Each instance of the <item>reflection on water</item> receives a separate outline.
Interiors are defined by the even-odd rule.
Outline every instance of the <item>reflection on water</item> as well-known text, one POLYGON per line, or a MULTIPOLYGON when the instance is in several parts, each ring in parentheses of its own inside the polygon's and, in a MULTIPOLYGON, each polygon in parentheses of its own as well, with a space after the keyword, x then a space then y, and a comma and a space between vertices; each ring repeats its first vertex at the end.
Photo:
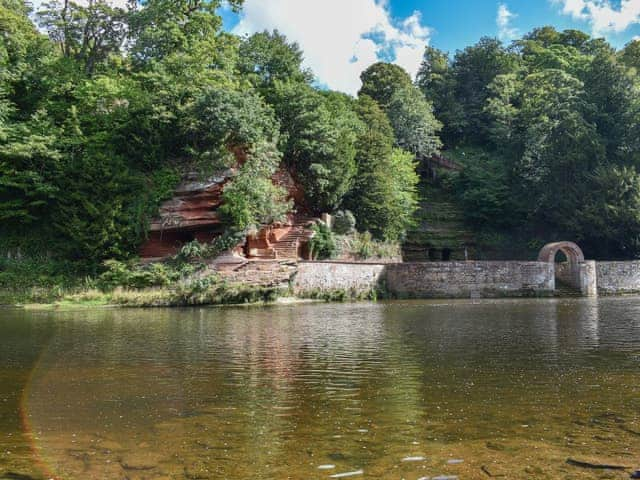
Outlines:
POLYGON ((587 469, 567 464, 567 459, 640 468, 640 299, 449 302, 401 302, 374 304, 306 305, 259 308, 170 310, 84 310, 54 313, 0 310, 0 470, 44 478, 140 478, 233 479, 372 478, 393 479, 446 478, 629 478, 628 471, 587 469))

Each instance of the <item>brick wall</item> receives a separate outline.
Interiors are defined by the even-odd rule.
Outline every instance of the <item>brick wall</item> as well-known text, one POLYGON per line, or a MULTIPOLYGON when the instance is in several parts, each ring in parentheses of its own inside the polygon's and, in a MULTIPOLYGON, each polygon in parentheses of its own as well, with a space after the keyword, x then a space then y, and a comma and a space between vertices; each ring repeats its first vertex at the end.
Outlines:
POLYGON ((384 281, 385 264, 373 264, 338 262, 300 262, 298 266, 298 270, 293 282, 294 293, 300 293, 314 291, 349 290, 360 292, 368 292, 378 287, 380 282, 384 281))
POLYGON ((597 262, 596 266, 597 284, 598 292, 602 294, 610 295, 636 293, 640 293, 640 261, 622 261, 618 262, 597 262))
POLYGON ((329 262, 306 262, 300 264, 294 282, 294 292, 299 293, 306 291, 321 290, 331 291, 341 289, 359 291, 367 291, 382 285, 393 295, 402 298, 466 298, 536 296, 551 295, 555 285, 553 265, 548 263, 534 262, 450 262, 379 264, 337 263, 329 262))
POLYGON ((533 296, 551 295, 555 285, 553 264, 538 262, 459 262, 425 263, 409 263, 390 265, 386 273, 386 284, 390 292, 398 297, 421 298, 479 298, 533 296))

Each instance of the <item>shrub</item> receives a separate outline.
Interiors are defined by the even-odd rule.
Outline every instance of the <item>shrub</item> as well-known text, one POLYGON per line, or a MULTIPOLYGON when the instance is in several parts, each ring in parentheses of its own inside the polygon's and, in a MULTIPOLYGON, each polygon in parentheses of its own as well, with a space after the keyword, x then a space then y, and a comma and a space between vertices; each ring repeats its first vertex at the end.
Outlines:
POLYGON ((337 252, 337 245, 332 231, 323 223, 320 223, 313 225, 312 230, 315 233, 310 242, 310 252, 312 258, 318 260, 329 259, 335 256, 337 252))
POLYGON ((355 231, 356 221, 355 217, 351 211, 347 210, 341 210, 336 212, 335 212, 333 220, 333 230, 336 234, 341 235, 347 235, 352 233, 355 231))
POLYGON ((365 259, 369 258, 373 255, 374 247, 374 241, 370 232, 366 231, 355 238, 354 246, 354 250, 359 257, 365 259))
POLYGON ((246 236, 245 232, 232 229, 228 229, 224 234, 216 238, 208 245, 207 258, 214 258, 227 251, 235 247, 243 242, 246 236))
POLYGON ((356 232, 346 236, 341 236, 338 238, 339 248, 339 254, 341 258, 343 257, 351 259, 365 260, 369 259, 394 260, 401 258, 402 254, 399 242, 383 241, 375 240, 369 231, 361 233, 356 232))
POLYGON ((207 246, 203 244, 196 240, 185 244, 181 248, 177 254, 173 259, 179 262, 183 261, 187 262, 200 259, 206 256, 207 250, 207 246))
POLYGON ((106 269, 98 278, 98 286, 104 290, 112 290, 117 287, 139 289, 160 286, 166 286, 180 278, 183 274, 161 263, 153 263, 146 265, 138 265, 127 262, 123 262, 115 260, 108 260, 103 263, 106 269))

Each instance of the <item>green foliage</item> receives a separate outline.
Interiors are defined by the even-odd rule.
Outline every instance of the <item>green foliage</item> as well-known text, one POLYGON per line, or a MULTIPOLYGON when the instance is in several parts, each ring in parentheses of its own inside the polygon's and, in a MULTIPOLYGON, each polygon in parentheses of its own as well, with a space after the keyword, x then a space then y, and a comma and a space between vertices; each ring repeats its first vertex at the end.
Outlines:
MULTIPOLYGON (((220 39, 219 31, 222 23, 215 10, 221 5, 221 0, 146 0, 141 7, 136 8, 130 15, 129 22, 131 37, 135 40, 131 49, 132 60, 141 68, 154 68, 159 62, 172 69, 181 63, 190 70, 194 63, 205 65, 207 57, 211 65, 218 66, 225 61, 221 58, 220 39)), ((239 9, 244 0, 232 0, 227 2, 232 8, 239 9)))
POLYGON ((447 67, 443 54, 428 47, 425 53, 425 57, 418 75, 418 84, 428 98, 432 99, 439 120, 445 122, 444 137, 448 146, 463 141, 481 142, 488 123, 484 109, 488 96, 488 86, 496 76, 516 72, 519 67, 520 59, 515 53, 505 48, 499 40, 485 37, 476 44, 456 53, 451 65, 447 67))
POLYGON ((277 141, 277 125, 270 108, 265 105, 261 97, 252 91, 237 91, 226 88, 209 87, 198 96, 187 118, 188 123, 185 128, 193 140, 194 149, 206 158, 216 158, 221 149, 241 147, 249 149, 261 141, 277 141))
POLYGON ((316 260, 324 260, 333 258, 337 252, 337 247, 335 238, 333 233, 329 227, 323 223, 318 223, 313 225, 312 230, 314 234, 309 245, 311 257, 316 260))
POLYGON ((364 232, 362 233, 356 232, 352 237, 348 238, 346 248, 350 254, 360 260, 379 259, 389 260, 390 259, 396 260, 401 256, 400 245, 396 242, 388 242, 375 240, 372 236, 370 232, 364 232))
POLYGON ((640 258, 640 176, 635 167, 627 167, 609 166, 599 168, 588 178, 591 190, 578 212, 575 228, 578 233, 578 240, 582 241, 588 249, 597 252, 603 258, 611 259, 620 258, 640 258))
POLYGON ((108 291, 112 290, 117 287, 137 289, 159 286, 167 286, 181 278, 182 274, 171 269, 163 263, 151 263, 147 265, 142 265, 132 262, 122 262, 115 260, 109 260, 104 262, 105 271, 100 275, 97 282, 101 289, 108 291))
POLYGON ((426 93, 431 89, 437 112, 449 122, 453 117, 452 110, 444 108, 446 96, 437 89, 450 82, 444 91, 454 90, 456 102, 461 105, 465 120, 462 124, 462 135, 446 139, 457 146, 464 145, 461 141, 472 142, 472 148, 465 148, 470 154, 462 161, 466 169, 454 179, 455 193, 471 225, 484 230, 524 229, 553 238, 561 237, 579 240, 591 256, 636 257, 633 213, 623 207, 619 194, 632 206, 636 167, 640 151, 638 122, 640 82, 634 63, 636 46, 633 42, 618 54, 604 41, 574 30, 559 32, 549 26, 535 30, 516 42, 512 49, 506 49, 496 41, 484 39, 477 45, 457 54, 449 67, 437 51, 428 48, 419 78, 426 93))
POLYGON ((474 46, 468 47, 463 51, 456 53, 452 70, 455 81, 456 95, 459 100, 465 115, 465 136, 471 139, 477 139, 484 130, 488 122, 484 113, 484 107, 488 96, 487 87, 496 76, 513 72, 518 66, 518 57, 506 49, 497 39, 483 38, 474 46))
MULTIPOLYGON (((392 64, 379 62, 368 68, 361 76, 363 85, 359 93, 360 97, 367 97, 373 99, 382 109, 387 114, 395 136, 395 145, 421 158, 428 157, 439 150, 441 144, 438 134, 442 127, 433 114, 433 106, 421 91, 413 85, 409 76, 402 68, 392 64)), ((428 74, 423 71, 422 83, 426 85, 430 82, 425 78, 428 74)))
POLYGON ((435 117, 442 123, 441 137, 446 145, 463 136, 466 123, 462 105, 456 95, 456 81, 453 75, 448 54, 427 45, 416 80, 416 85, 433 105, 435 117))
POLYGON ((174 261, 181 263, 191 262, 197 260, 207 257, 207 245, 201 244, 199 241, 195 240, 194 241, 187 243, 183 245, 175 256, 174 261))
POLYGON ((365 232, 358 236, 354 246, 354 250, 360 258, 366 259, 370 258, 373 254, 373 250, 374 240, 369 232, 365 232))
POLYGON ((277 31, 271 32, 267 31, 256 33, 243 40, 239 48, 239 58, 238 67, 242 75, 250 79, 254 86, 266 88, 271 87, 276 80, 309 83, 313 78, 311 72, 302 69, 303 54, 297 43, 288 43, 286 37, 277 31))
POLYGON ((379 298, 384 296, 382 291, 379 289, 364 290, 352 289, 335 289, 331 290, 321 289, 315 289, 302 292, 299 295, 300 297, 315 300, 319 300, 327 302, 368 301, 377 301, 379 298))
POLYGON ((400 89, 407 88, 412 85, 412 79, 406 71, 397 65, 389 63, 379 62, 372 65, 361 74, 362 86, 358 94, 360 96, 365 95, 373 99, 386 111, 395 93, 400 89))
POLYGON ((417 88, 411 86, 397 90, 391 98, 388 107, 388 116, 394 130, 397 146, 421 158, 429 157, 438 151, 441 145, 438 133, 442 126, 434 117, 432 105, 428 102, 417 88))
POLYGON ((269 303, 276 301, 280 296, 285 296, 287 292, 278 288, 246 285, 230 284, 223 282, 216 276, 205 276, 192 281, 179 283, 174 287, 154 287, 139 289, 129 289, 117 288, 108 292, 92 289, 85 289, 76 293, 63 295, 57 306, 76 305, 114 305, 128 307, 167 307, 205 305, 241 305, 246 304, 269 303))
POLYGON ((273 91, 269 94, 281 124, 282 138, 280 145, 284 155, 285 163, 294 171, 304 187, 305 199, 312 210, 319 213, 333 210, 339 205, 352 184, 356 170, 355 161, 356 150, 355 146, 357 131, 361 127, 358 119, 351 109, 348 101, 338 96, 324 96, 304 83, 289 83, 276 82, 273 91))
POLYGON ((139 195, 146 187, 145 178, 140 174, 129 169, 123 158, 100 151, 87 151, 67 158, 64 169, 68 176, 60 177, 57 182, 64 195, 59 198, 55 208, 50 214, 51 225, 56 229, 58 237, 64 240, 59 252, 70 258, 83 259, 98 262, 103 259, 113 257, 120 258, 129 256, 142 238, 140 225, 146 222, 149 212, 144 204, 145 198, 139 195), (100 179, 99 183, 93 179, 100 179))
POLYGON ((82 64, 87 75, 92 75, 97 67, 112 55, 118 55, 127 35, 127 15, 124 9, 116 7, 105 1, 91 1, 86 5, 79 3, 55 0, 44 3, 37 13, 40 26, 48 32, 49 36, 65 57, 73 58, 82 64))
POLYGON ((185 244, 181 247, 178 253, 170 260, 171 264, 176 266, 183 270, 185 265, 193 264, 194 265, 202 265, 203 261, 216 258, 223 253, 232 249, 245 240, 247 236, 245 232, 232 229, 227 229, 223 234, 215 238, 212 242, 203 244, 196 240, 185 244))
MULTIPOLYGON (((28 4, 14 0, 1 0, 0 13, 0 243, 22 248, 24 259, 4 265, 5 280, 25 266, 28 270, 38 250, 47 251, 47 263, 70 262, 75 272, 94 272, 105 259, 125 261, 124 267, 113 264, 110 275, 124 275, 124 285, 165 285, 178 264, 197 262, 236 246, 245 232, 278 220, 294 207, 273 179, 279 168, 288 168, 305 197, 296 208, 315 214, 350 208, 360 230, 375 240, 401 240, 416 211, 416 160, 440 150, 439 129, 448 148, 471 145, 463 172, 448 179, 471 224, 486 231, 529 227, 539 235, 580 239, 592 255, 637 256, 636 186, 640 152, 640 112, 639 41, 616 53, 607 42, 574 30, 537 29, 508 47, 488 37, 452 56, 427 46, 415 86, 403 68, 379 61, 362 73, 363 85, 358 99, 312 87, 312 74, 304 69, 301 49, 278 32, 261 32, 244 39, 222 31, 219 0, 148 0, 120 9, 101 0, 84 3, 49 1, 37 16, 45 36, 30 21, 28 4), (135 254, 160 203, 170 197, 184 173, 217 171, 222 168, 235 172, 223 191, 219 213, 228 231, 211 245, 189 245, 174 264, 137 270, 125 262, 135 254)), ((185 287, 184 303, 213 295, 213 284, 185 287)), ((352 219, 345 213, 344 231, 354 228, 352 219)), ((372 243, 362 236, 364 254, 372 243)), ((332 256, 330 245, 316 250, 332 256)), ((64 280, 51 270, 45 277, 64 280)), ((239 10, 242 0, 227 2, 239 10)), ((37 285, 48 283, 27 275, 37 285)))
POLYGON ((629 42, 619 54, 620 61, 625 65, 630 68, 635 69, 637 75, 640 71, 640 40, 636 39, 629 42))
POLYGON ((348 210, 339 210, 333 214, 333 230, 336 234, 341 235, 346 235, 355 232, 356 223, 356 219, 352 212, 348 210))
POLYGON ((583 77, 585 95, 591 105, 586 109, 585 118, 591 123, 595 124, 601 141, 606 149, 607 158, 623 163, 630 163, 629 153, 633 152, 637 134, 630 127, 635 124, 634 116, 637 110, 633 107, 639 101, 635 84, 636 79, 634 73, 617 60, 613 53, 600 53, 594 57, 583 77))
POLYGON ((354 187, 347 201, 347 205, 354 213, 358 221, 358 228, 362 231, 370 231, 376 239, 396 240, 402 237, 407 228, 413 221, 413 215, 417 207, 417 194, 416 187, 419 180, 413 155, 393 148, 393 133, 387 117, 377 104, 370 97, 362 96, 359 102, 358 111, 362 120, 369 128, 361 133, 358 142, 358 152, 357 156, 358 170, 354 187))
POLYGON ((259 287, 247 285, 236 285, 223 283, 213 279, 204 279, 200 281, 185 284, 175 289, 157 288, 142 290, 116 290, 107 296, 106 303, 130 307, 155 307, 178 306, 211 305, 241 305, 246 304, 269 303, 273 302, 286 293, 274 287, 259 287))
POLYGON ((453 186, 461 202, 466 219, 479 230, 489 226, 496 228, 503 228, 517 226, 522 220, 522 216, 512 214, 516 211, 513 204, 504 159, 497 154, 488 154, 482 151, 465 149, 465 169, 453 177, 453 186))
POLYGON ((279 220, 290 210, 291 206, 286 199, 286 193, 283 188, 276 186, 272 180, 280 161, 280 155, 275 145, 264 142, 255 146, 235 177, 224 189, 222 197, 223 203, 219 210, 222 217, 228 226, 236 230, 243 231, 279 220))
POLYGON ((61 155, 55 146, 57 130, 52 124, 45 111, 39 111, 26 121, 0 125, 0 220, 15 226, 41 220, 55 200, 59 188, 53 180, 61 173, 61 155))
POLYGON ((230 250, 242 243, 246 238, 245 232, 232 229, 227 229, 223 234, 217 237, 209 244, 206 252, 207 258, 216 258, 221 254, 230 250))

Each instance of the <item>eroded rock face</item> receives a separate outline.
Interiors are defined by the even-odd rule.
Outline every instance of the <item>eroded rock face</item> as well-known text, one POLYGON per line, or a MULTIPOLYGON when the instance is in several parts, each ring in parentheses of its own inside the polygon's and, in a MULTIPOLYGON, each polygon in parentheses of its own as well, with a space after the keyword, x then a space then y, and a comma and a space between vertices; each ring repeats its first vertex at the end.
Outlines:
MULTIPOLYGON (((185 179, 176 189, 174 197, 162 204, 159 210, 159 215, 150 224, 148 239, 140 248, 140 256, 147 259, 154 258, 160 258, 175 255, 184 244, 197 240, 202 243, 208 243, 223 233, 224 228, 218 213, 218 209, 222 202, 222 196, 225 186, 235 175, 236 169, 231 169, 201 180, 198 175, 194 173, 188 174, 185 179)), ((293 200, 294 204, 301 205, 304 200, 304 194, 291 175, 286 169, 282 168, 273 176, 273 182, 282 187, 288 192, 288 199, 293 200)))
POLYGON ((144 258, 164 257, 175 254, 184 244, 194 240, 202 242, 209 242, 222 233, 223 228, 217 210, 220 205, 224 186, 233 176, 235 170, 231 169, 204 180, 199 180, 195 174, 191 174, 177 187, 174 197, 161 205, 158 217, 151 222, 149 232, 149 239, 141 246, 140 255, 144 258))

